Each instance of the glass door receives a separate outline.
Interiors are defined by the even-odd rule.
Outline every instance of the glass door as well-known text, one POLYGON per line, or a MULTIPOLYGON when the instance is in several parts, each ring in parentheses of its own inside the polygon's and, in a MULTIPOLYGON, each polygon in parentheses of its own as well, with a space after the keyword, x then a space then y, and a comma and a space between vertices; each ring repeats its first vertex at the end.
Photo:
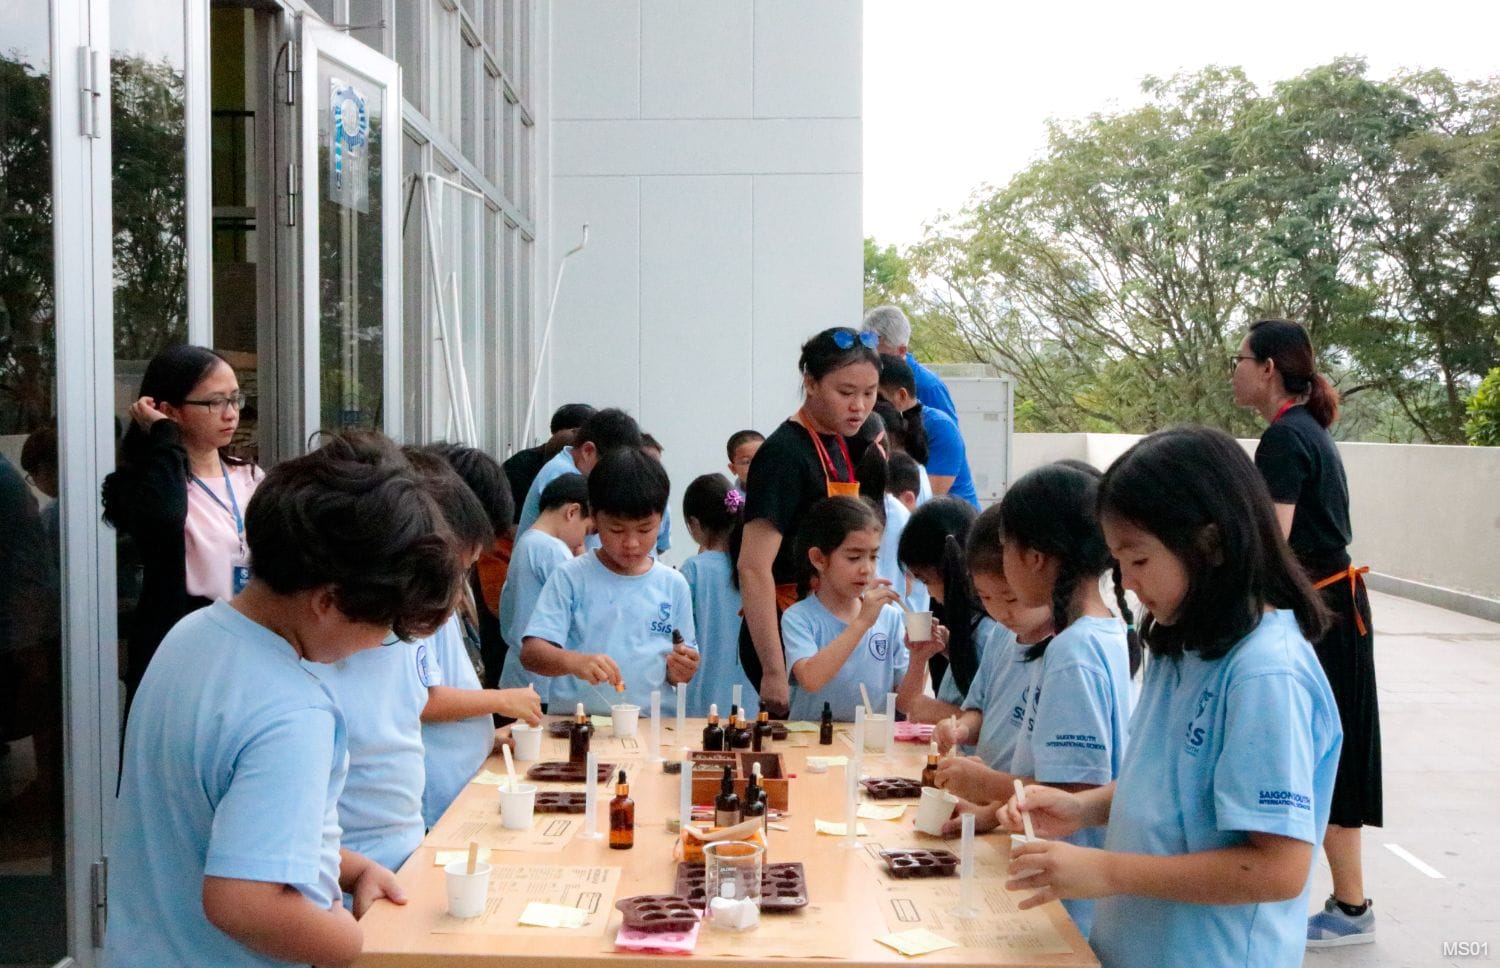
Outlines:
POLYGON ((341 428, 374 429, 401 438, 400 216, 400 74, 398 65, 365 45, 307 17, 302 17, 300 54, 302 265, 302 402, 305 435, 341 428))

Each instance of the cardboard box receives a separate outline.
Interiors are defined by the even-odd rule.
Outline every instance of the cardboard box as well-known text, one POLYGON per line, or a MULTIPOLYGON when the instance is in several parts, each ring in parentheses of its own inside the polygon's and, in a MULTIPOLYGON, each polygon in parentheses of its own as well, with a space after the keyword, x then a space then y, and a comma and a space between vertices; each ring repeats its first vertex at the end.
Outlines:
POLYGON ((690 754, 693 765, 692 796, 694 804, 712 804, 721 789, 724 766, 730 766, 737 795, 743 798, 754 763, 760 763, 761 784, 766 791, 768 804, 774 809, 784 812, 789 811, 789 781, 781 754, 773 752, 756 753, 747 751, 695 751, 690 754))

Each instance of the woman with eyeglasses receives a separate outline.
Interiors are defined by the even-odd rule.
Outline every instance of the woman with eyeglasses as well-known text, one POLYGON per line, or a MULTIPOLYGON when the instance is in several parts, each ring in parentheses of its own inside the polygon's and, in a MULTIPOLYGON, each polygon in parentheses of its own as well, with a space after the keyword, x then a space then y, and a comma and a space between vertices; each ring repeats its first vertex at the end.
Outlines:
POLYGON ((1360 834, 1363 825, 1382 826, 1383 807, 1381 750, 1370 604, 1362 575, 1370 569, 1353 565, 1347 548, 1352 538, 1346 473, 1329 429, 1338 416, 1338 393, 1318 371, 1311 339, 1301 324, 1281 319, 1254 322, 1231 361, 1231 384, 1235 404, 1257 410, 1269 424, 1255 452, 1255 463, 1267 483, 1284 536, 1334 618, 1329 631, 1313 645, 1336 699, 1344 734, 1324 844, 1334 892, 1308 923, 1307 947, 1315 948, 1374 942, 1374 914, 1364 890, 1360 834))
POLYGON ((790 705, 790 688, 779 624, 781 612, 796 602, 800 567, 792 545, 805 514, 817 501, 834 496, 859 497, 856 469, 864 447, 857 434, 874 407, 879 379, 878 336, 837 326, 819 333, 803 344, 798 365, 805 397, 801 408, 768 436, 751 461, 746 486, 743 528, 731 548, 741 591, 744 621, 740 633, 740 658, 745 674, 756 686, 763 706, 777 718, 785 717, 790 705))
POLYGON ((124 672, 128 703, 161 639, 181 617, 214 601, 231 599, 249 580, 249 562, 243 512, 264 474, 255 465, 229 456, 225 451, 237 429, 245 398, 232 367, 220 355, 201 347, 181 344, 162 351, 148 363, 122 444, 118 469, 105 479, 103 493, 105 521, 134 540, 143 568, 141 591, 129 635, 128 661, 124 672))

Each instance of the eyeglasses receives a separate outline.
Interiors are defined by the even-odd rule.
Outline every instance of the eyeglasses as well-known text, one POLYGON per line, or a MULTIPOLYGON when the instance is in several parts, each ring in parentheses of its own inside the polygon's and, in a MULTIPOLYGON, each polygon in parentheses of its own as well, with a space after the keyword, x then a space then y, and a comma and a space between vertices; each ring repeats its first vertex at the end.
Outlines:
POLYGON ((879 335, 873 330, 856 333, 853 329, 841 328, 833 330, 832 338, 839 350, 847 350, 853 347, 856 340, 868 348, 873 350, 877 349, 879 342, 879 335))
POLYGON ((243 391, 239 391, 229 396, 215 396, 205 400, 194 400, 186 399, 181 402, 185 405, 201 406, 211 410, 222 417, 228 408, 232 406, 236 412, 242 411, 247 401, 247 396, 243 391))
POLYGON ((1239 362, 1244 361, 1255 361, 1257 358, 1253 356, 1236 355, 1229 358, 1229 367, 1232 373, 1237 369, 1239 362))

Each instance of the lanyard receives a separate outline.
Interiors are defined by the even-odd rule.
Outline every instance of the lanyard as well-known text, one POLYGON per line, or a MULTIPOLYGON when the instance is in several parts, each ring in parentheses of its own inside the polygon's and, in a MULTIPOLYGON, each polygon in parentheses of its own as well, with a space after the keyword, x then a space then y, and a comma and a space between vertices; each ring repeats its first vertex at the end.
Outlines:
POLYGON ((1296 405, 1296 400, 1289 400, 1282 405, 1271 422, 1274 423, 1280 419, 1289 409, 1296 405))
POLYGON ((233 487, 227 469, 227 464, 221 456, 220 461, 225 487, 229 501, 227 505, 196 475, 190 475, 192 480, 213 502, 230 515, 234 522, 242 548, 244 541, 244 526, 233 487))

